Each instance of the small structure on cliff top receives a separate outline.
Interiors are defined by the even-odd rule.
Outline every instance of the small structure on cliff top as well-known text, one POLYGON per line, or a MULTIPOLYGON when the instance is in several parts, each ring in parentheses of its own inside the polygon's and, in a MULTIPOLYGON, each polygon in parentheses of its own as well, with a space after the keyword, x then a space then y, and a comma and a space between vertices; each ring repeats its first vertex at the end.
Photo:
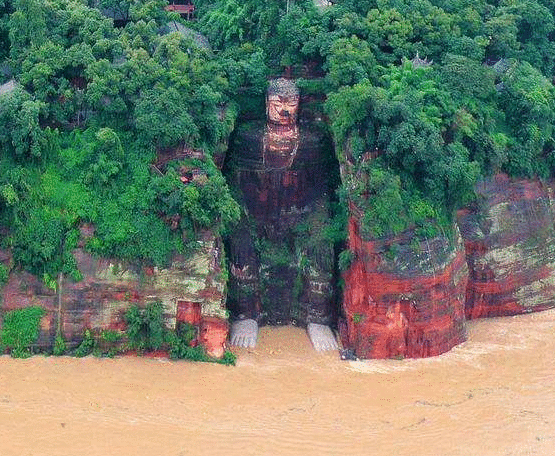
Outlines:
POLYGON ((166 11, 170 11, 179 13, 181 17, 187 20, 191 20, 194 18, 195 6, 191 0, 170 0, 169 4, 165 7, 166 11))
POLYGON ((433 64, 433 60, 429 60, 425 57, 424 59, 420 58, 419 55, 418 50, 416 54, 416 55, 411 61, 414 67, 417 68, 428 67, 432 65, 433 64))

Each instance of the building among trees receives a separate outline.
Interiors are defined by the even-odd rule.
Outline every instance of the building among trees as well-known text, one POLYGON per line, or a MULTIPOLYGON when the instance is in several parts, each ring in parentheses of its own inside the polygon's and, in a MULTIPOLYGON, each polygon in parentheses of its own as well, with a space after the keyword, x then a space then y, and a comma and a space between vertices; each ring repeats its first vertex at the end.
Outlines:
POLYGON ((171 0, 165 8, 167 11, 171 11, 178 12, 181 16, 183 18, 188 20, 192 20, 194 18, 195 6, 191 0, 171 0))

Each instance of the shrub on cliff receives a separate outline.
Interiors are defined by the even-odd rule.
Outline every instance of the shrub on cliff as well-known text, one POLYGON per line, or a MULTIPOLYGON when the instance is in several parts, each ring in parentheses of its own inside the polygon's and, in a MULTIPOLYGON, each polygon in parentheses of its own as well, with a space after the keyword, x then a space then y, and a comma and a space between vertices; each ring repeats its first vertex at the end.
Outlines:
POLYGON ((213 358, 207 355, 205 349, 200 345, 191 346, 187 339, 178 336, 178 337, 174 339, 170 346, 170 358, 174 360, 182 360, 202 362, 212 362, 225 365, 236 365, 236 355, 227 349, 221 359, 213 358))
POLYGON ((12 357, 17 358, 25 358, 31 356, 34 350, 33 346, 37 341, 39 336, 40 324, 41 319, 45 314, 44 308, 36 307, 29 307, 18 309, 8 312, 4 316, 2 330, 0 336, 0 343, 6 349, 8 349, 12 357))
POLYGON ((212 362, 228 365, 235 365, 236 358, 233 353, 226 351, 222 359, 213 358, 207 355, 204 348, 195 340, 197 336, 197 328, 192 325, 185 323, 178 324, 175 331, 168 330, 165 326, 163 318, 163 310, 161 302, 154 302, 141 309, 136 304, 127 311, 125 317, 127 324, 127 333, 129 348, 135 349, 140 352, 162 349, 168 351, 171 359, 182 359, 191 361, 212 362))
POLYGON ((65 354, 67 350, 67 345, 65 340, 62 335, 58 335, 55 339, 54 346, 52 352, 53 356, 61 356, 65 354))
POLYGON ((141 351, 148 350, 157 350, 161 348, 165 338, 166 330, 163 318, 163 308, 161 302, 155 302, 148 304, 143 310, 136 305, 131 306, 125 314, 125 318, 127 325, 127 335, 130 348, 141 351))
POLYGON ((0 289, 7 283, 9 275, 9 268, 5 265, 0 263, 0 289))
POLYGON ((83 334, 83 338, 79 346, 74 350, 73 355, 77 357, 84 357, 90 355, 96 349, 98 344, 91 330, 89 329, 85 329, 83 334))

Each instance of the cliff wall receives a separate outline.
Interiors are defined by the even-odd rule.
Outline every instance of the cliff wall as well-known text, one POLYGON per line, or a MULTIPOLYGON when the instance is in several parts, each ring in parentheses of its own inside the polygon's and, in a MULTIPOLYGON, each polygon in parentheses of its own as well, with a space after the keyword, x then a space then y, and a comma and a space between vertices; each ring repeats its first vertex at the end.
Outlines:
POLYGON ((73 252, 84 278, 78 282, 63 280, 61 290, 61 307, 59 307, 57 292, 48 288, 37 277, 25 272, 12 272, 7 283, 0 292, 2 312, 30 306, 39 306, 48 311, 42 321, 39 345, 50 348, 56 335, 59 308, 63 336, 72 345, 79 343, 86 328, 96 331, 108 330, 125 331, 125 313, 133 303, 142 306, 158 300, 163 304, 166 323, 169 328, 175 327, 176 321, 186 319, 189 307, 199 307, 202 321, 197 322, 202 329, 211 326, 220 328, 227 318, 225 306, 225 276, 221 269, 222 248, 218 239, 206 233, 199 243, 199 250, 191 257, 186 259, 180 255, 174 257, 171 267, 164 269, 152 268, 132 269, 121 263, 91 256, 81 248, 73 252))
MULTIPOLYGON (((458 212, 458 227, 452 234, 418 242, 410 231, 395 237, 368 241, 361 238, 357 216, 350 216, 348 246, 354 258, 343 277, 345 282, 343 305, 346 323, 340 327, 343 344, 362 358, 421 357, 439 355, 465 340, 464 318, 502 316, 543 310, 555 306, 555 269, 554 184, 530 180, 512 180, 503 174, 477 184, 478 203, 458 212)), ((40 344, 45 347, 52 346, 59 316, 64 338, 72 344, 80 343, 84 329, 124 331, 124 313, 133 304, 145 305, 154 301, 162 301, 168 327, 174 327, 177 321, 187 319, 191 308, 199 309, 199 328, 208 333, 213 325, 218 338, 224 337, 227 317, 225 275, 221 269, 223 250, 219 239, 208 233, 201 239, 197 253, 190 258, 175 256, 168 269, 146 268, 135 270, 121 263, 93 257, 80 248, 73 252, 84 280, 75 283, 66 278, 62 284, 60 308, 57 292, 46 287, 42 281, 28 273, 12 270, 7 283, 0 289, 1 311, 37 305, 48 311, 42 322, 40 344)), ((13 265, 9 252, 0 250, 0 263, 9 268, 13 265)), ((232 271, 232 275, 247 274, 244 270, 232 271)), ((290 290, 286 283, 279 286, 290 290)))
POLYGON ((477 204, 458 213, 458 221, 465 245, 470 274, 466 294, 466 316, 470 318, 512 315, 543 310, 555 306, 555 272, 554 183, 543 183, 536 180, 513 180, 501 174, 479 183, 476 189, 480 199, 477 204))
POLYGON ((464 296, 468 275, 463 246, 458 231, 454 230, 453 241, 446 237, 438 237, 425 241, 416 242, 409 232, 395 238, 366 241, 361 238, 357 218, 351 217, 349 223, 349 247, 354 256, 353 261, 344 275, 345 285, 343 305, 346 317, 346 334, 342 334, 342 340, 362 358, 421 357, 435 356, 442 353, 465 340, 464 296))

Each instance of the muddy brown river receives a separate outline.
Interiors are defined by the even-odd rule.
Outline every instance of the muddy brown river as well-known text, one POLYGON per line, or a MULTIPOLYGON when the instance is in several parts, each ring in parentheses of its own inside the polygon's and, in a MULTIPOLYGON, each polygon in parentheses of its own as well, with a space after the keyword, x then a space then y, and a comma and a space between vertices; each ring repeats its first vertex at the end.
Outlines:
POLYGON ((465 455, 555 455, 555 310, 538 314, 473 322, 468 325, 469 341, 442 356, 423 360, 343 362, 334 354, 315 354, 303 330, 294 327, 262 328, 257 350, 239 350, 237 367, 135 358, 108 359, 34 358, 22 361, 0 356, 0 456, 46 455, 51 456, 131 455, 136 456, 233 455, 465 455))

